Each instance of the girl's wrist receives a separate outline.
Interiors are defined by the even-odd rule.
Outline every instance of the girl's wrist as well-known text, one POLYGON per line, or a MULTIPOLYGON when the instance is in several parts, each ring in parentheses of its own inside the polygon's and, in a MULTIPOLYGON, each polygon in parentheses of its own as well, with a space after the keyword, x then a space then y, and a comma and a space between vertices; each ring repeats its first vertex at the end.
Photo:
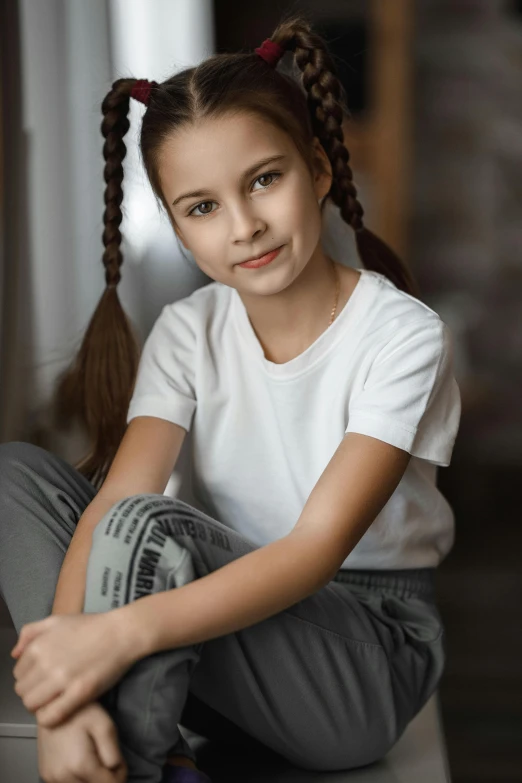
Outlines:
POLYGON ((119 608, 111 612, 118 627, 118 637, 121 642, 124 654, 132 664, 145 657, 155 652, 154 641, 151 627, 146 618, 140 610, 139 602, 134 601, 119 608))

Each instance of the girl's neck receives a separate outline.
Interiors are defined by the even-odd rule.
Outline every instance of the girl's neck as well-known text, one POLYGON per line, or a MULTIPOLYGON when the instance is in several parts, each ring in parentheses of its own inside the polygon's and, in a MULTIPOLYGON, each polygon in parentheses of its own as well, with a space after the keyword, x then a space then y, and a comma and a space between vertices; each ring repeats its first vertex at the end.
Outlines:
MULTIPOLYGON (((329 326, 336 295, 336 277, 332 259, 319 248, 318 252, 311 258, 306 267, 293 284, 277 294, 266 296, 254 296, 238 291, 246 310, 253 329, 263 349, 266 359, 275 363, 285 363, 306 350, 329 326)), ((335 263, 340 281, 340 288, 334 322, 348 300, 359 278, 358 273, 348 267, 335 263)))

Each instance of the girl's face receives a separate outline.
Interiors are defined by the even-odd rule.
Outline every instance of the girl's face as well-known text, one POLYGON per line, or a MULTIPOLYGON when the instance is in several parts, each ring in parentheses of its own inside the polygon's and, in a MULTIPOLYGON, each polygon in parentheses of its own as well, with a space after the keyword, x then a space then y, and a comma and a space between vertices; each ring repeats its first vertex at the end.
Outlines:
POLYGON ((294 144, 286 134, 257 115, 243 113, 205 121, 178 132, 165 142, 160 152, 159 163, 161 187, 170 211, 171 222, 183 245, 191 251, 199 267, 212 279, 251 294, 268 294, 280 292, 295 280, 315 253, 320 253, 321 215, 318 200, 329 191, 331 184, 331 165, 319 141, 314 139, 318 172, 312 176, 294 144), (277 257, 268 265, 255 269, 238 266, 242 261, 262 255, 283 245, 277 257))

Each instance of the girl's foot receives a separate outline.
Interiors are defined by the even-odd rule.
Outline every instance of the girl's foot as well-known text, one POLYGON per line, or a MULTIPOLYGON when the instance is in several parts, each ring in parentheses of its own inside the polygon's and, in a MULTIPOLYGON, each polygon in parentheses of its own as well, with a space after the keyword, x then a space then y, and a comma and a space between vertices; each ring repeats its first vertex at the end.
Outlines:
POLYGON ((180 755, 176 755, 167 759, 167 765, 181 766, 185 766, 195 770, 197 770, 196 764, 188 756, 180 755))
POLYGON ((194 767, 193 768, 183 765, 165 764, 163 771, 162 783, 212 783, 211 779, 206 774, 194 767))

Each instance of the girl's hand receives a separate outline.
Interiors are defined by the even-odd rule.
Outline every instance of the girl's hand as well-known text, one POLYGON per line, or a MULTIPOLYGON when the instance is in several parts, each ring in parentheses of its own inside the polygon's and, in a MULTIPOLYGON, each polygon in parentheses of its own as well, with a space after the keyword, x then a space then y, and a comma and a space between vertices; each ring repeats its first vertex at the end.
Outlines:
POLYGON ((12 657, 20 657, 12 672, 17 682, 14 690, 21 698, 26 708, 35 715, 39 724, 49 728, 54 727, 73 714, 79 707, 93 701, 112 687, 136 661, 136 648, 130 637, 130 631, 120 619, 119 608, 108 612, 80 614, 51 615, 40 621, 23 625, 17 643, 11 652, 12 657))
POLYGON ((118 736, 115 724, 100 703, 92 702, 79 710, 67 721, 55 728, 48 728, 38 725, 37 743, 38 753, 38 771, 45 783, 69 783, 74 780, 81 780, 87 783, 126 783, 128 771, 119 747, 118 736))

